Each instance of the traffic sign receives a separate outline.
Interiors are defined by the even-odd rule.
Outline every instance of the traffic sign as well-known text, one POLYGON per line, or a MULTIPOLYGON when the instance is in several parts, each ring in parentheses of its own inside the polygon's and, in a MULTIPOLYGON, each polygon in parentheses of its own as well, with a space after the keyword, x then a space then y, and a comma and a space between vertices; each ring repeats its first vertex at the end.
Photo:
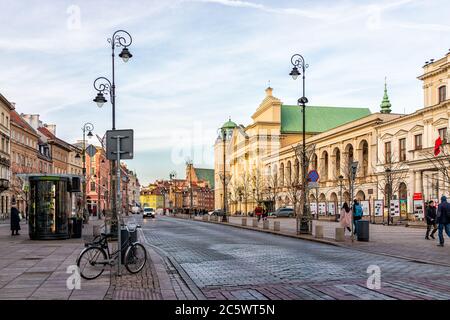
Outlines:
POLYGON ((106 133, 106 155, 108 160, 117 160, 118 152, 120 155, 120 159, 133 159, 133 129, 128 129, 126 130, 108 130, 106 133), (119 151, 118 148, 117 142, 119 139, 119 151))
POLYGON ((96 154, 97 150, 96 147, 91 144, 92 145, 89 145, 86 149, 87 154, 91 157, 92 157, 96 154))
POLYGON ((317 171, 316 170, 312 170, 308 173, 307 178, 309 182, 317 182, 319 179, 319 175, 317 171))

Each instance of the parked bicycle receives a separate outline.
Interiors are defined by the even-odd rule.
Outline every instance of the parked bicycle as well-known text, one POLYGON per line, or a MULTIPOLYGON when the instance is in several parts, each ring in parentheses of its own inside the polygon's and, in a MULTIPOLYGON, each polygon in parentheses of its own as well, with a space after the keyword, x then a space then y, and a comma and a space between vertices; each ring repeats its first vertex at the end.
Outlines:
MULTIPOLYGON (((116 265, 119 258, 119 249, 111 252, 107 240, 117 235, 112 233, 101 233, 101 235, 94 238, 92 242, 85 244, 86 248, 82 251, 77 259, 77 265, 80 271, 80 274, 84 279, 91 280, 95 279, 103 273, 107 265, 112 266, 116 265)), ((140 272, 146 264, 147 258, 146 248, 141 244, 137 242, 132 242, 131 237, 129 237, 127 242, 123 243, 121 249, 125 251, 124 260, 124 265, 129 272, 133 274, 140 272)), ((127 230, 130 231, 130 230, 127 225, 127 230)), ((140 226, 135 227, 140 228, 140 226)))

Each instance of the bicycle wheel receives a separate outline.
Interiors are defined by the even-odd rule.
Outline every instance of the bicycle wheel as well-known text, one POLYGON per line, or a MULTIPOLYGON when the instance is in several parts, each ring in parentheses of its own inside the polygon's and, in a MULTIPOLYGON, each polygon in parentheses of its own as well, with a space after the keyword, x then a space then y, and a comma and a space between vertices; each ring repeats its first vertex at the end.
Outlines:
POLYGON ((125 266, 127 270, 131 273, 137 273, 141 271, 145 264, 147 259, 147 255, 145 247, 141 244, 139 243, 135 243, 131 245, 130 245, 126 252, 125 257, 125 266))
POLYGON ((77 263, 78 269, 79 267, 81 277, 87 280, 91 280, 96 278, 100 276, 103 272, 105 268, 105 263, 104 263, 107 259, 107 254, 102 248, 98 247, 89 247, 83 251, 78 259, 77 263))

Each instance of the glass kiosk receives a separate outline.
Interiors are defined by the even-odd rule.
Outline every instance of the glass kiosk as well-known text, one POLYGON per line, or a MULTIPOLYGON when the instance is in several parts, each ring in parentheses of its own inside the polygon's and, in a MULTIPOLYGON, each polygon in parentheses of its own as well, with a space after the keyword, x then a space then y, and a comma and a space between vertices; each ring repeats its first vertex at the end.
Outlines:
POLYGON ((69 220, 71 213, 70 179, 68 177, 50 176, 29 176, 30 195, 29 212, 29 235, 31 240, 43 240, 66 239, 70 238, 69 229, 69 220))

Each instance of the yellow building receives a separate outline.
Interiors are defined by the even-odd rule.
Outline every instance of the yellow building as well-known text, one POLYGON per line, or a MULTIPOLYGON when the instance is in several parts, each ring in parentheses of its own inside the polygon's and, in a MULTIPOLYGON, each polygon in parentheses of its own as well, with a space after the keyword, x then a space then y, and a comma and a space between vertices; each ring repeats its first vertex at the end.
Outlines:
POLYGON ((141 207, 150 207, 154 209, 163 208, 164 206, 164 197, 158 188, 154 187, 150 185, 149 187, 142 188, 140 192, 140 201, 141 207))

